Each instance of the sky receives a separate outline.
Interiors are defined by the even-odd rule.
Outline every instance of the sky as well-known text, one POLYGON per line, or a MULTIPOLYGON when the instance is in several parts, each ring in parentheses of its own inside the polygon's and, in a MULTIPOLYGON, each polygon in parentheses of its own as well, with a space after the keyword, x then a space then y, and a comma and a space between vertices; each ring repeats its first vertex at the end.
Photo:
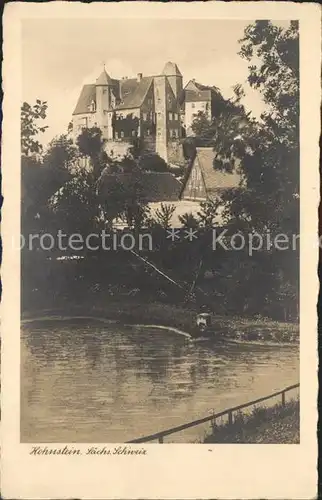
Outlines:
POLYGON ((183 77, 184 84, 193 78, 202 84, 218 86, 225 98, 232 96, 232 87, 238 83, 245 85, 246 95, 244 102, 246 108, 258 117, 264 108, 259 92, 251 89, 247 83, 248 65, 238 54, 240 47, 238 40, 243 36, 244 28, 252 21, 229 20, 225 21, 203 19, 199 20, 159 19, 41 19, 24 19, 22 27, 22 40, 23 44, 22 57, 23 101, 33 104, 37 98, 49 102, 46 123, 48 127, 41 141, 45 144, 55 136, 66 132, 70 120, 82 87, 85 83, 95 83, 105 64, 106 70, 112 78, 135 77, 139 72, 146 76, 160 74, 167 60, 177 63, 183 77))

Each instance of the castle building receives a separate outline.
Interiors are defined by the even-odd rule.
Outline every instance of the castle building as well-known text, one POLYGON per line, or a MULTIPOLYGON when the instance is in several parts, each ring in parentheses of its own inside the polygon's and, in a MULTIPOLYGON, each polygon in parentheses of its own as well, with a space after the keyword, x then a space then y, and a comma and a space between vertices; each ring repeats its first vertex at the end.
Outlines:
POLYGON ((173 62, 167 62, 161 74, 154 76, 144 76, 140 73, 134 78, 123 78, 119 80, 110 77, 105 68, 94 84, 84 85, 73 113, 73 137, 75 142, 83 128, 97 127, 101 129, 103 138, 110 150, 121 150, 123 146, 129 145, 134 138, 140 138, 141 144, 145 150, 158 153, 166 162, 177 164, 183 159, 182 147, 179 140, 186 135, 192 135, 191 124, 198 111, 204 111, 211 119, 212 101, 214 96, 212 88, 203 86, 191 80, 183 90, 183 77, 177 65, 173 62))

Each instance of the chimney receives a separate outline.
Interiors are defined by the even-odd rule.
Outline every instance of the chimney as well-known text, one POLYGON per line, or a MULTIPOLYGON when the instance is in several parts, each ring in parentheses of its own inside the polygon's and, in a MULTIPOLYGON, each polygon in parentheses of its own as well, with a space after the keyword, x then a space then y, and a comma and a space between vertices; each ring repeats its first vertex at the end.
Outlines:
POLYGON ((142 73, 138 73, 137 76, 137 80, 139 83, 142 79, 143 75, 142 73))

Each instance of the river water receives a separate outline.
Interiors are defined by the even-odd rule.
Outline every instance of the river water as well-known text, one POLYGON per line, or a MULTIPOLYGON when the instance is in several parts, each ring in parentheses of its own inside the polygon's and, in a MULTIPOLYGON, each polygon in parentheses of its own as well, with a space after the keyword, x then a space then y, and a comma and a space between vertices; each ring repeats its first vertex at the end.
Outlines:
MULTIPOLYGON (((21 438, 22 442, 120 443, 182 424, 271 393, 299 381, 299 350, 292 346, 272 346, 225 344, 217 345, 210 341, 192 341, 183 336, 163 330, 122 327, 84 320, 72 321, 35 322, 23 325, 21 335, 21 438)), ((164 442, 200 442, 210 429, 209 423, 168 437, 164 442)))

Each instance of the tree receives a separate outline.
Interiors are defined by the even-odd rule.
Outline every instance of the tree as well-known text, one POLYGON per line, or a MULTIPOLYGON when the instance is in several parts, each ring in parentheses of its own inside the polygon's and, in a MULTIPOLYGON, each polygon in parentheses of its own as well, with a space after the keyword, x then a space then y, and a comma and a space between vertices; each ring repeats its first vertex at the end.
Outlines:
MULTIPOLYGON (((260 92, 266 105, 266 109, 258 122, 247 113, 242 104, 243 92, 241 85, 236 85, 234 98, 226 102, 226 107, 209 121, 202 115, 197 116, 193 127, 197 136, 194 141, 207 140, 206 145, 213 147, 215 152, 214 169, 233 171, 238 170, 241 175, 241 187, 224 192, 221 198, 225 209, 224 216, 229 221, 228 230, 233 234, 240 232, 247 239, 248 235, 255 231, 264 236, 269 230, 273 235, 282 233, 290 237, 298 234, 299 224, 299 46, 298 22, 290 22, 288 28, 281 28, 268 21, 258 21, 246 27, 241 44, 240 55, 249 62, 249 84, 260 92)), ((243 291, 248 311, 261 311, 273 304, 290 309, 289 301, 296 296, 298 268, 298 252, 291 250, 287 252, 257 252, 257 266, 253 266, 246 255, 239 254, 240 267, 236 270, 235 281, 242 285, 246 279, 261 286, 261 292, 249 298, 243 291), (244 259, 246 266, 241 266, 244 259)), ((286 318, 290 315, 284 311, 282 316, 286 318)))
POLYGON ((48 126, 39 126, 37 121, 46 119, 47 103, 37 100, 36 105, 32 106, 24 102, 21 108, 21 145, 22 149, 21 164, 22 198, 22 222, 23 230, 29 232, 41 228, 44 223, 43 217, 47 216, 48 202, 50 198, 64 183, 68 177, 68 173, 60 161, 54 161, 52 153, 54 146, 49 147, 45 156, 46 161, 44 163, 40 157, 36 158, 35 153, 41 153, 43 148, 38 139, 38 134, 43 133, 48 126))
POLYGON ((148 219, 148 212, 144 184, 144 172, 137 161, 129 154, 119 160, 112 158, 108 158, 107 163, 96 183, 96 188, 98 195, 98 202, 102 208, 107 226, 112 227, 114 220, 120 218, 131 228, 137 230, 141 228, 148 219))
POLYGON ((169 228, 171 224, 171 220, 176 208, 174 204, 169 204, 161 203, 160 208, 157 208, 153 217, 157 225, 161 227, 165 230, 169 228))
POLYGON ((93 231, 98 220, 98 204, 95 186, 92 173, 80 166, 75 168, 72 176, 54 195, 51 200, 52 224, 55 229, 60 229, 68 234, 77 233, 87 236, 93 231))
POLYGON ((298 226, 299 192, 299 112, 298 27, 296 22, 291 22, 287 30, 273 25, 270 21, 257 21, 245 29, 244 38, 240 41, 241 45, 240 55, 250 63, 248 80, 251 86, 262 93, 267 109, 262 115, 260 122, 250 117, 241 103, 244 91, 240 85, 236 85, 234 98, 226 101, 217 117, 207 121, 203 115, 198 115, 193 125, 198 140, 206 140, 208 145, 213 147, 215 152, 214 169, 229 171, 240 170, 243 190, 232 190, 223 197, 227 208, 226 214, 234 220, 238 228, 261 231, 269 229, 277 232, 296 233, 298 226))
POLYGON ((70 140, 66 134, 62 134, 54 139, 50 142, 46 151, 44 155, 43 160, 44 165, 49 167, 56 168, 64 169, 68 171, 72 171, 78 156, 77 150, 73 144, 72 138, 70 140))
POLYGON ((26 102, 24 102, 21 108, 21 150, 22 154, 28 156, 31 154, 37 154, 42 152, 42 145, 36 138, 39 134, 44 132, 49 127, 39 125, 38 122, 46 118, 47 102, 37 99, 35 105, 31 105, 26 102))
POLYGON ((245 206, 247 215, 251 217, 256 226, 264 228, 269 227, 274 230, 286 233, 297 234, 298 228, 299 196, 299 35, 297 22, 291 22, 287 29, 275 26, 270 21, 258 21, 246 28, 244 38, 240 41, 242 45, 240 55, 250 63, 248 80, 251 86, 260 91, 267 106, 267 110, 261 116, 262 121, 242 143, 240 156, 242 169, 247 179, 247 190, 240 201, 245 206))
POLYGON ((157 153, 149 153, 147 152, 139 157, 139 165, 141 169, 145 171, 160 172, 167 172, 169 169, 167 164, 164 159, 160 157, 157 153))
POLYGON ((108 158, 106 153, 103 149, 104 142, 102 136, 102 131, 97 127, 90 128, 84 128, 80 134, 77 139, 77 144, 79 151, 82 156, 89 157, 95 178, 97 179, 105 166, 108 158))

